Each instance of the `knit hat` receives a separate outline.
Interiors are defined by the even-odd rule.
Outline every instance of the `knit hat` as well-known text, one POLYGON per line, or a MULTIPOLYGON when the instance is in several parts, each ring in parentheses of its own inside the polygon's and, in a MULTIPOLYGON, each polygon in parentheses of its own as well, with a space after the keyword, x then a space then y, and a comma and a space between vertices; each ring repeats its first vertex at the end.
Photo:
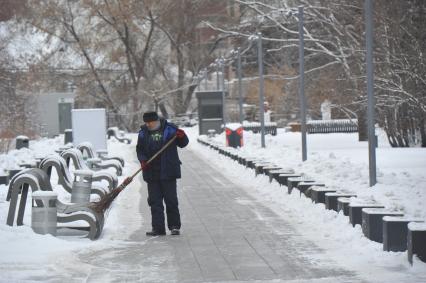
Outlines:
POLYGON ((143 114, 143 121, 146 122, 150 122, 159 120, 158 114, 155 112, 147 112, 143 114))

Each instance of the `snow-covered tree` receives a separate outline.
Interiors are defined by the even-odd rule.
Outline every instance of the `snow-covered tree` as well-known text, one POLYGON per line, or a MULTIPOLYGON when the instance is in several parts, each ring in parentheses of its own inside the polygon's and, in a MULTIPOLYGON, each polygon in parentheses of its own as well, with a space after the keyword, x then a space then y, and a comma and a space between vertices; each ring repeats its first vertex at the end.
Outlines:
MULTIPOLYGON (((242 15, 241 24, 236 26, 219 25, 210 23, 211 27, 241 42, 245 42, 256 32, 261 32, 264 43, 264 56, 267 76, 284 80, 285 84, 291 84, 298 76, 288 75, 285 70, 298 68, 298 31, 297 6, 304 5, 304 20, 306 92, 311 116, 315 116, 314 103, 317 109, 319 101, 315 102, 318 96, 331 99, 333 108, 342 114, 358 119, 360 131, 360 140, 366 140, 367 136, 366 130, 365 35, 364 9, 362 0, 309 0, 263 1, 233 0, 241 5, 242 15), (271 70, 278 70, 278 74, 267 73, 271 70)), ((414 0, 404 1, 379 1, 375 2, 375 76, 375 87, 377 102, 378 121, 388 133, 392 146, 403 146, 416 144, 421 139, 424 146, 425 103, 424 90, 424 55, 425 49, 423 36, 420 30, 425 21, 420 15, 424 14, 426 2, 414 0)), ((255 61, 255 51, 246 53, 246 62, 255 61)), ((297 109, 296 103, 293 108, 297 109)))

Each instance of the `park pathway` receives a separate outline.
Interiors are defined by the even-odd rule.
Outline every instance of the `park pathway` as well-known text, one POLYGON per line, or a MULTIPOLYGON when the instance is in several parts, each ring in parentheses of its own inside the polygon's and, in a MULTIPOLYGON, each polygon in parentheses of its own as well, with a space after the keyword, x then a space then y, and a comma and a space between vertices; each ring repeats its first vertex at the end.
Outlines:
POLYGON ((285 215, 277 215, 264 204, 258 202, 224 176, 219 168, 213 168, 189 149, 181 152, 183 178, 178 182, 180 207, 182 218, 182 236, 165 236, 150 238, 145 236, 145 232, 150 229, 150 213, 146 201, 146 189, 140 190, 141 194, 140 212, 145 223, 128 239, 129 244, 110 249, 80 255, 80 261, 93 266, 86 278, 87 282, 109 281, 115 282, 240 282, 258 280, 262 282, 268 281, 279 282, 360 282, 359 278, 352 272, 341 268, 331 260, 327 262, 312 260, 310 256, 321 254, 321 249, 298 233, 285 219, 285 215))

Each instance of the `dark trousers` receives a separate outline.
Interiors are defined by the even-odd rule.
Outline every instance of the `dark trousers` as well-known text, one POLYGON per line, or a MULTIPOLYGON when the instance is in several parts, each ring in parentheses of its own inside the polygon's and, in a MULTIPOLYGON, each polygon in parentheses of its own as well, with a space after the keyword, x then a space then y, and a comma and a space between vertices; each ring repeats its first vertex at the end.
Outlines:
POLYGON ((151 209, 152 222, 152 226, 153 230, 158 231, 165 231, 165 223, 164 212, 163 199, 166 205, 167 222, 169 230, 176 228, 180 230, 181 224, 180 219, 180 215, 178 205, 177 191, 176 184, 176 178, 171 180, 161 180, 151 181, 147 182, 148 188, 148 203, 151 209))

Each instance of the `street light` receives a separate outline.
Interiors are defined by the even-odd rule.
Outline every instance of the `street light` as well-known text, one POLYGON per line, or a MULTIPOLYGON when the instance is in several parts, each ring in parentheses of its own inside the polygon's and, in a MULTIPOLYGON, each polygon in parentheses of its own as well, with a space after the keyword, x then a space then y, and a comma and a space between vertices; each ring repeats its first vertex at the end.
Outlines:
POLYGON ((257 41, 258 51, 257 49, 258 57, 259 81, 259 104, 261 131, 261 144, 262 148, 265 148, 265 133, 264 112, 264 87, 263 66, 263 60, 262 39, 262 35, 259 31, 255 36, 251 36, 247 39, 250 41, 257 41))
POLYGON ((297 14, 298 18, 299 42, 299 97, 301 112, 301 124, 302 146, 302 161, 307 161, 307 153, 306 130, 306 100, 304 90, 304 32, 303 28, 304 24, 304 7, 299 5, 297 14))
POLYGON ((304 25, 304 6, 299 6, 297 10, 293 8, 286 12, 286 16, 290 16, 297 15, 298 19, 299 44, 299 101, 300 105, 301 125, 302 149, 302 161, 306 161, 307 157, 306 124, 306 112, 307 104, 305 95, 304 86, 304 25))
POLYGON ((238 81, 238 86, 239 104, 239 121, 241 125, 243 122, 244 117, 243 116, 243 108, 242 89, 242 78, 241 59, 241 50, 239 46, 238 48, 231 51, 232 59, 236 59, 233 57, 235 56, 237 60, 236 62, 237 66, 236 66, 238 81))
POLYGON ((375 118, 374 107, 375 102, 374 97, 374 77, 373 54, 373 13, 372 0, 365 0, 366 29, 366 58, 367 84, 368 108, 367 106, 368 134, 369 158, 369 181, 370 187, 375 185, 377 183, 376 174, 376 141, 374 123, 375 118))
MULTIPOLYGON (((221 89, 222 93, 222 98, 223 102, 222 104, 223 110, 222 108, 223 114, 223 122, 224 128, 226 125, 226 103, 225 89, 224 74, 224 68, 225 62, 223 58, 224 57, 222 57, 217 60, 218 64, 221 74, 222 85, 221 89)), ((219 87, 218 85, 218 89, 219 91, 219 87)), ((217 78, 219 78, 218 76, 217 78)), ((219 83, 219 80, 218 81, 219 83)))
POLYGON ((264 110, 264 87, 263 66, 263 60, 262 39, 262 35, 259 31, 259 33, 257 33, 258 51, 258 56, 259 78, 259 102, 260 106, 261 138, 261 144, 262 148, 265 148, 265 131, 264 110))
POLYGON ((242 89, 242 78, 241 59, 241 52, 240 48, 237 48, 237 63, 238 81, 238 85, 239 103, 239 120, 242 125, 243 123, 243 108, 242 89))

